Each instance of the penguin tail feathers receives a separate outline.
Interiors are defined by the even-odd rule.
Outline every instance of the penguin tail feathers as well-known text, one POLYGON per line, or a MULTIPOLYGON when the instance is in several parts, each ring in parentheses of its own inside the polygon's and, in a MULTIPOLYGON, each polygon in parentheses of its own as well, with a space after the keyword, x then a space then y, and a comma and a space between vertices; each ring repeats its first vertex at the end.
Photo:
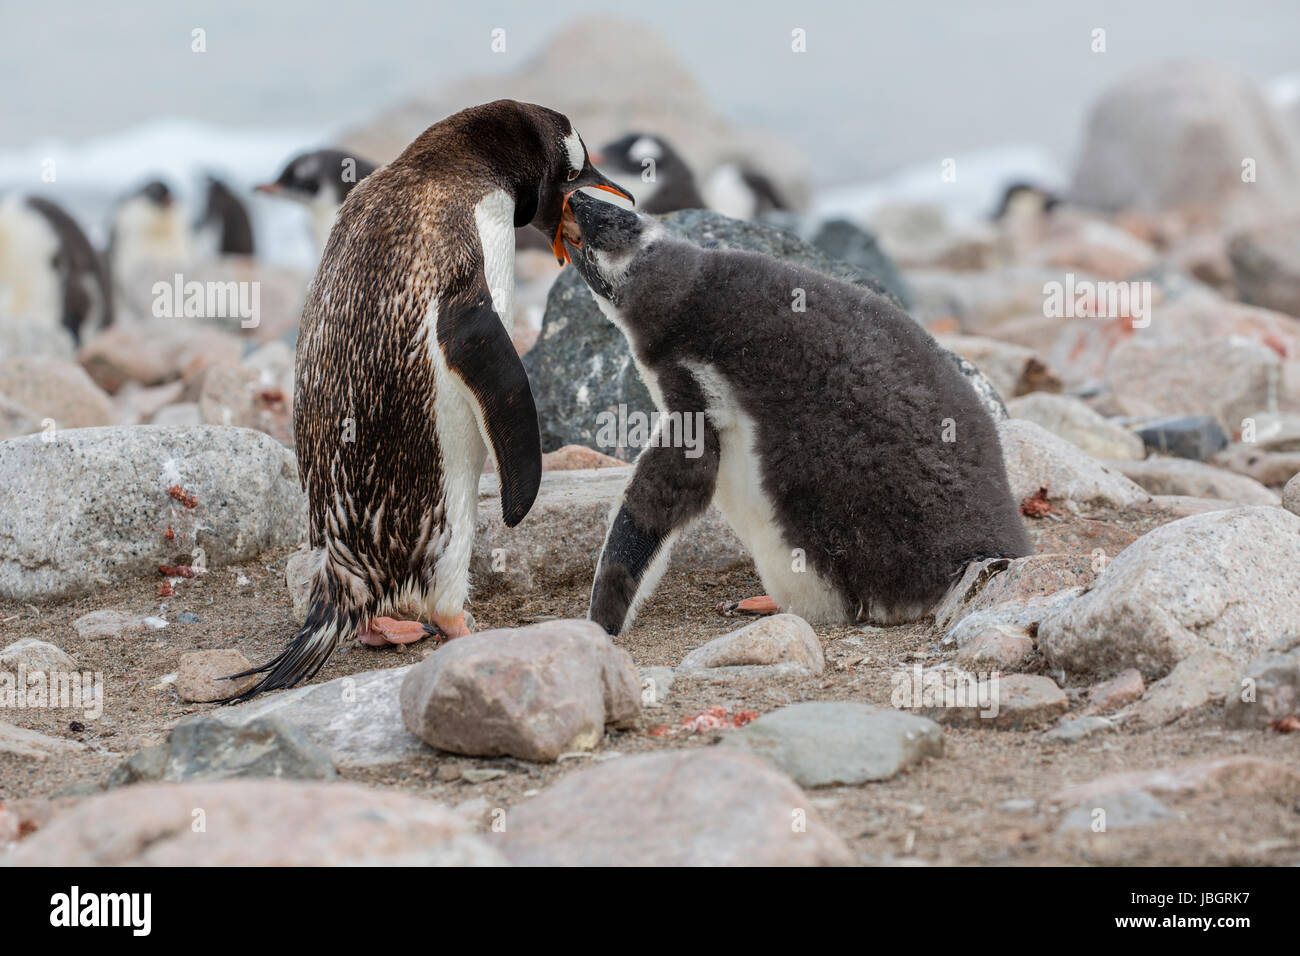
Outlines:
POLYGON ((299 631, 281 654, 264 664, 221 679, 234 680, 257 674, 265 674, 256 685, 244 692, 219 701, 224 704, 244 702, 266 691, 293 687, 303 681, 312 679, 324 665, 340 642, 356 630, 356 623, 340 615, 338 611, 324 601, 314 601, 311 606, 306 620, 299 631))

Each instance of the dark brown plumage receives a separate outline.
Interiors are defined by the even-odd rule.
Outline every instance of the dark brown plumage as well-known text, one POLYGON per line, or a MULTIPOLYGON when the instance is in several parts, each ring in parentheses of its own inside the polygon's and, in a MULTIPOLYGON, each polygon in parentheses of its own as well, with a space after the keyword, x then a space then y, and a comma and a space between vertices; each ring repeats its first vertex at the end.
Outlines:
POLYGON ((249 694, 294 684, 317 673, 335 646, 399 605, 413 605, 434 634, 462 614, 486 438, 501 476, 503 518, 513 526, 529 511, 540 480, 540 440, 532 394, 506 327, 513 276, 514 227, 532 223, 549 236, 557 229, 568 190, 607 182, 592 168, 566 117, 542 107, 499 100, 455 114, 425 131, 396 160, 367 177, 352 190, 339 212, 306 303, 298 338, 294 417, 299 469, 308 494, 311 544, 325 555, 313 578, 308 621, 282 655, 256 671, 269 673, 249 694))

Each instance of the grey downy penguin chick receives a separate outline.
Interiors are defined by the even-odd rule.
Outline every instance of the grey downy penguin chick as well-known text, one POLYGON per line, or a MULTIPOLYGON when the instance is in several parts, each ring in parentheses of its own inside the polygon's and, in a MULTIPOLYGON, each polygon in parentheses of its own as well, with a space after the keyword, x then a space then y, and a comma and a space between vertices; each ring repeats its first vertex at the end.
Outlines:
POLYGON ((675 536, 714 502, 752 555, 769 598, 740 609, 789 611, 814 621, 897 623, 918 619, 931 611, 972 560, 1025 555, 1031 548, 1006 476, 996 428, 980 399, 947 353, 910 317, 868 289, 751 252, 703 248, 673 237, 654 219, 579 195, 569 202, 581 238, 569 252, 604 313, 623 333, 660 414, 656 435, 642 452, 610 525, 593 584, 589 616, 613 635, 625 631, 665 567, 675 536))
POLYGON ((357 636, 364 644, 407 643, 428 635, 451 638, 468 633, 463 609, 477 514, 478 480, 489 448, 499 476, 503 520, 512 527, 524 518, 537 494, 541 473, 540 433, 527 375, 510 339, 516 226, 534 225, 563 253, 558 235, 566 201, 575 190, 595 186, 628 197, 590 165, 584 145, 566 116, 539 106, 502 99, 457 113, 428 128, 396 159, 359 182, 342 205, 305 304, 297 346, 294 421, 299 473, 308 493, 310 542, 322 559, 313 573, 307 620, 280 656, 248 672, 266 675, 245 697, 312 678, 340 642, 357 636), (412 604, 422 621, 395 621, 387 613, 412 604))

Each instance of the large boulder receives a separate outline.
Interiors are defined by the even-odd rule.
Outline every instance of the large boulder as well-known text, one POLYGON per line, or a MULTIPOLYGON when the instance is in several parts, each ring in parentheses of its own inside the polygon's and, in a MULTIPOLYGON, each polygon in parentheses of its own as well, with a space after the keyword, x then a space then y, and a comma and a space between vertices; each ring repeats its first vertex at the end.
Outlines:
POLYGON ((20 842, 7 861, 16 866, 429 866, 502 865, 500 854, 472 831, 471 821, 447 808, 403 793, 344 783, 235 780, 231 781, 151 784, 120 789, 86 800, 54 816, 47 825, 20 842))
POLYGON ((218 427, 175 428, 158 425, 77 429, 58 432, 53 442, 41 434, 0 442, 0 484, 10 496, 10 506, 0 510, 0 600, 41 601, 87 594, 112 582, 139 575, 157 575, 159 565, 196 564, 212 567, 250 560, 264 550, 298 543, 306 531, 306 498, 300 487, 293 453, 265 434, 245 429, 218 427))
POLYGON ((1127 209, 1148 212, 1181 209, 1220 211, 1231 218, 1270 215, 1300 207, 1300 148, 1293 133, 1248 78, 1207 61, 1177 60, 1152 63, 1118 81, 1100 97, 1089 114, 1080 157, 1069 192, 1077 203, 1114 210, 1127 209), (1244 175, 1244 161, 1253 160, 1255 176, 1244 175))
POLYGON ((1038 648, 1052 668, 1090 677, 1109 677, 1132 666, 1149 679, 1158 679, 1195 651, 1216 650, 1245 665, 1283 635, 1300 629, 1300 518, 1276 507, 1256 506, 1216 511, 1184 518, 1153 530, 1115 557, 1086 592, 1050 613, 1038 626, 1038 648))
POLYGON ((773 866, 844 865, 854 862, 847 845, 822 822, 806 795, 787 777, 757 757, 726 748, 712 748, 625 757, 570 774, 534 798, 512 809, 500 849, 513 864, 539 866, 773 866))

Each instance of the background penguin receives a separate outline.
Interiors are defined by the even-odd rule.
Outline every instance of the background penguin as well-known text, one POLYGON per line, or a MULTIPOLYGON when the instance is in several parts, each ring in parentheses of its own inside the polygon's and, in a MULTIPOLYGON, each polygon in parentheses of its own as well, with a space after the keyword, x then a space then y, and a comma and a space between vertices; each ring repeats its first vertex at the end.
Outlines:
POLYGON ((992 217, 993 221, 1001 222, 1011 218, 1039 218, 1050 212, 1060 204, 1060 198, 1046 189, 1025 181, 1016 181, 1007 185, 992 217))
POLYGON ((702 191, 709 208, 733 218, 755 220, 769 213, 788 211, 791 207, 781 196, 770 179, 747 165, 736 163, 724 163, 714 168, 705 179, 702 191))
POLYGON ((974 559, 1028 554, 1031 549, 1006 477, 997 432, 978 397, 942 348, 906 314, 865 288, 753 253, 703 248, 673 237, 653 219, 580 195, 569 203, 581 235, 570 254, 606 316, 622 331, 662 416, 655 440, 642 451, 609 529, 592 588, 590 617, 614 635, 625 630, 665 567, 675 535, 714 502, 753 557, 770 599, 742 603, 741 610, 787 610, 814 621, 867 621, 880 625, 915 620, 930 611, 974 559), (676 421, 703 412, 703 433, 698 442, 685 443, 676 421), (803 289, 805 312, 791 311, 792 294, 803 289))
POLYGON ((208 185, 205 209, 196 229, 199 233, 208 237, 207 243, 215 254, 252 256, 255 250, 251 220, 243 203, 226 184, 214 177, 208 177, 208 185))
POLYGON ((324 250, 339 209, 351 191, 377 168, 376 164, 346 151, 333 148, 325 148, 299 154, 291 158, 274 181, 256 187, 257 192, 284 197, 305 204, 310 212, 313 232, 319 249, 324 250))
POLYGON ((706 209, 706 203, 697 186, 693 172, 683 158, 662 138, 655 135, 633 132, 603 146, 593 158, 619 183, 633 184, 639 199, 638 208, 645 213, 662 214, 684 209, 706 209), (646 178, 652 169, 654 178, 646 178))
POLYGON ((190 224, 168 185, 160 180, 152 180, 119 202, 112 216, 108 254, 114 284, 136 311, 148 314, 146 303, 154 282, 160 279, 170 281, 174 272, 186 268, 194 258, 193 235, 190 224))
POLYGON ((113 321, 113 304, 107 266, 76 221, 57 204, 39 197, 10 196, 0 203, 0 313, 19 316, 50 325, 62 324, 78 345, 113 321))
POLYGON ((541 473, 540 433, 528 379, 510 339, 516 226, 534 225, 551 239, 558 258, 566 252, 558 234, 566 201, 574 190, 595 186, 632 199, 592 167, 581 139, 563 115, 539 106, 503 100, 462 111, 428 128, 399 157, 355 186, 342 208, 305 304, 297 348, 294 424, 300 473, 308 492, 311 545, 324 555, 313 576, 307 621, 281 656, 247 673, 267 674, 249 694, 293 685, 316 674, 339 642, 357 635, 365 644, 406 643, 431 633, 452 637, 467 633, 463 609, 485 447, 490 446, 500 480, 503 519, 511 527, 523 519, 537 494, 541 473), (419 606, 428 624, 386 617, 398 604, 419 606))

